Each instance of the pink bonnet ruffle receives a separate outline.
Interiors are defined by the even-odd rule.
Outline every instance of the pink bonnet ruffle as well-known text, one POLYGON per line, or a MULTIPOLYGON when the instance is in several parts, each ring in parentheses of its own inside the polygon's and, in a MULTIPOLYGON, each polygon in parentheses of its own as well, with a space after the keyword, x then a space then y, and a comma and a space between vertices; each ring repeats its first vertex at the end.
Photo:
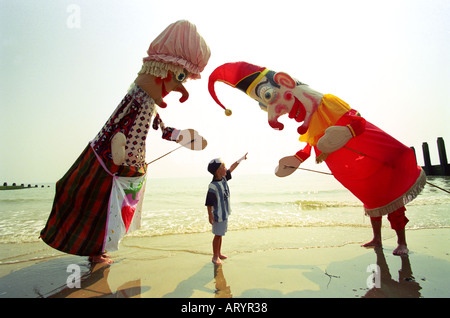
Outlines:
POLYGON ((206 66, 211 54, 208 46, 202 36, 198 33, 195 25, 186 20, 180 20, 168 26, 151 44, 147 52, 148 56, 143 59, 144 63, 140 73, 149 73, 155 76, 165 78, 169 70, 175 73, 181 72, 184 68, 190 73, 189 78, 194 79, 200 78, 200 74, 206 66))

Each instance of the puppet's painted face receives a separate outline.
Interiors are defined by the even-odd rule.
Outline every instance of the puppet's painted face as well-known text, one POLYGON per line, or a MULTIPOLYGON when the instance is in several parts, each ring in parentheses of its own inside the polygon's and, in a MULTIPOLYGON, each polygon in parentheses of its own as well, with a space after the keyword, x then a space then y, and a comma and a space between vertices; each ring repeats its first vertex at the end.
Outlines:
POLYGON ((310 120, 312 113, 316 110, 318 105, 316 96, 309 95, 301 86, 307 86, 295 80, 286 73, 269 71, 252 89, 250 96, 259 102, 261 108, 268 112, 268 121, 270 126, 277 130, 282 130, 285 126, 277 120, 279 117, 285 114, 289 114, 289 118, 293 118, 298 122, 304 122, 298 129, 299 134, 304 134, 308 129, 310 120))
POLYGON ((180 102, 182 103, 186 101, 189 97, 189 93, 183 85, 189 77, 189 73, 185 68, 184 70, 176 73, 173 73, 173 80, 174 86, 172 90, 180 92, 182 95, 181 99, 180 97, 180 102))
POLYGON ((166 96, 172 91, 176 91, 181 93, 182 95, 179 101, 182 103, 186 101, 189 97, 189 93, 184 86, 183 83, 185 83, 189 75, 189 74, 185 69, 183 71, 176 74, 170 71, 165 79, 158 78, 155 80, 156 84, 161 84, 161 99, 157 101, 157 104, 164 109, 167 105, 162 99, 166 96))

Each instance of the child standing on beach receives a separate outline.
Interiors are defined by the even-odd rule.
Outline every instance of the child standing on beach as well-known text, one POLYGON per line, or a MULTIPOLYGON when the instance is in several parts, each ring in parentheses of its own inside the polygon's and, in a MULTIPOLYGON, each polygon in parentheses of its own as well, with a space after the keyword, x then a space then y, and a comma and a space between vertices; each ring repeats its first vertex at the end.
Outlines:
POLYGON ((231 179, 231 174, 241 161, 247 159, 247 152, 244 156, 231 165, 230 169, 227 170, 225 164, 220 158, 214 159, 208 164, 208 171, 214 176, 213 179, 209 185, 205 205, 207 208, 209 220, 212 226, 212 233, 215 235, 212 242, 213 248, 213 255, 212 262, 215 264, 221 264, 221 259, 226 259, 227 257, 221 253, 222 236, 224 236, 227 229, 228 221, 228 217, 231 211, 230 204, 230 193, 227 181, 231 179))

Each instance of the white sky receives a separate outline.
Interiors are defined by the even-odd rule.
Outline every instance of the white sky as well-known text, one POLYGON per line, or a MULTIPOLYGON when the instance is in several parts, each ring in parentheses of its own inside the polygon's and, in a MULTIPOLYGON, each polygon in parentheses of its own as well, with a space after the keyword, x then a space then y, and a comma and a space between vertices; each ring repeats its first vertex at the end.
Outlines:
MULTIPOLYGON (((419 164, 423 164, 421 142, 429 142, 433 165, 438 163, 436 137, 444 137, 450 150, 450 88, 450 0, 391 0, 366 1, 360 0, 228 1, 116 1, 78 0, 64 1, 0 0, 0 144, 1 152, 0 181, 12 183, 55 182, 66 172, 90 140, 94 138, 123 97, 139 70, 149 44, 169 24, 180 19, 186 19, 194 23, 211 48, 212 56, 200 80, 186 82, 191 98, 184 104, 178 103, 179 93, 173 93, 165 98, 168 107, 159 111, 166 125, 178 128, 194 128, 208 140, 208 146, 203 152, 193 152, 183 148, 149 166, 149 177, 207 176, 207 162, 216 157, 222 157, 228 165, 248 151, 249 159, 238 168, 240 173, 272 173, 280 158, 294 153, 305 146, 298 141, 297 124, 286 116, 280 120, 286 125, 284 131, 275 131, 267 124, 267 116, 254 101, 238 90, 221 83, 215 85, 220 100, 234 112, 227 118, 206 90, 209 73, 225 62, 244 61, 288 73, 318 91, 336 95, 361 112, 364 117, 405 144, 416 148, 419 164), (79 28, 72 28, 71 21, 71 3, 80 10, 79 28)), ((160 140, 160 132, 151 130, 147 146, 147 162, 177 147, 175 143, 160 140)), ((325 164, 316 165, 312 156, 303 167, 327 171, 325 164)))

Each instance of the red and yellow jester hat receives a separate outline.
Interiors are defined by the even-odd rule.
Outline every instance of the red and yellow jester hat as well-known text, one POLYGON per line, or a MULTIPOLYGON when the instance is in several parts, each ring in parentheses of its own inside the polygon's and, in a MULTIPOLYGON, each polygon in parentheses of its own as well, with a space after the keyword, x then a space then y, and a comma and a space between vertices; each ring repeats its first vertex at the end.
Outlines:
POLYGON ((269 70, 263 67, 258 66, 245 62, 235 62, 233 63, 226 63, 216 68, 211 74, 209 78, 208 89, 210 94, 217 104, 225 110, 225 114, 229 117, 232 113, 230 109, 226 109, 218 99, 214 89, 214 85, 216 81, 220 81, 240 90, 249 95, 253 88, 259 81, 269 70))

